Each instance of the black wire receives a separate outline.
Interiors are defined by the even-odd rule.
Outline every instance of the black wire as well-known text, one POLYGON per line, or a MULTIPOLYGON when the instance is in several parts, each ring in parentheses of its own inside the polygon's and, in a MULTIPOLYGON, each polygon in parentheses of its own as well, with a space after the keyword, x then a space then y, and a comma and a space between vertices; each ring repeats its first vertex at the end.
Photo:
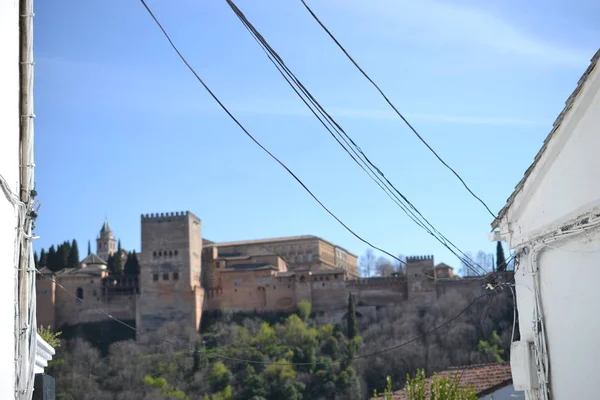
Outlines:
MULTIPOLYGON (((272 365, 291 365, 298 366, 321 365, 329 365, 352 361, 360 359, 368 358, 392 351, 412 343, 419 340, 451 323, 457 319, 476 303, 480 299, 491 294, 486 292, 473 300, 455 316, 429 331, 425 333, 398 345, 363 355, 353 357, 349 357, 341 360, 321 361, 297 363, 291 362, 286 363, 266 361, 249 360, 236 357, 232 357, 215 354, 210 354, 205 351, 198 350, 187 344, 182 344, 139 330, 135 327, 113 316, 95 305, 88 306, 115 321, 123 326, 132 330, 137 333, 159 342, 165 343, 193 353, 202 354, 208 358, 212 358, 249 364, 272 365)), ((71 292, 53 278, 43 274, 36 268, 36 273, 43 278, 52 281, 69 295, 77 299, 79 302, 84 303, 84 301, 71 292)), ((145 0, 139 0, 143 3, 145 0)))
POLYGON ((366 155, 362 150, 326 110, 318 102, 289 68, 278 54, 235 4, 232 0, 226 0, 230 7, 258 44, 282 76, 298 96, 327 130, 336 141, 382 190, 418 225, 435 238, 474 272, 479 275, 472 267, 473 263, 485 272, 484 268, 477 264, 432 225, 412 203, 389 181, 385 175, 366 155), (400 204, 404 200, 432 229, 427 228, 412 211, 408 210, 400 204), (355 155, 352 155, 336 136, 332 129, 338 134, 355 155), (320 118, 308 103, 309 101, 321 115, 320 118), (390 187, 403 199, 392 197, 393 193, 390 187), (374 173, 373 168, 383 178, 385 182, 374 173), (357 159, 357 158, 370 170, 370 174, 357 159), (450 247, 454 247, 463 257, 450 247), (322 118, 326 120, 329 126, 324 122, 322 118), (388 187, 384 188, 387 182, 388 187), (375 176, 375 180, 371 174, 375 176))
POLYGON ((442 164, 456 176, 470 194, 481 203, 494 218, 498 217, 494 214, 485 202, 472 191, 460 175, 441 158, 438 154, 417 131, 403 115, 399 111, 380 88, 362 68, 358 64, 329 30, 321 21, 306 3, 305 0, 300 0, 311 15, 315 20, 329 36, 347 57, 362 74, 377 90, 389 105, 419 139, 442 164))
POLYGON ((301 179, 278 158, 259 142, 239 121, 219 99, 207 85, 185 58, 174 43, 168 34, 144 0, 140 0, 143 5, 162 32, 170 44, 173 49, 191 72, 211 96, 227 114, 243 131, 249 138, 290 174, 319 205, 349 232, 358 239, 372 248, 385 254, 400 262, 403 262, 398 257, 383 249, 374 245, 356 233, 319 200, 313 192, 303 183, 301 179))

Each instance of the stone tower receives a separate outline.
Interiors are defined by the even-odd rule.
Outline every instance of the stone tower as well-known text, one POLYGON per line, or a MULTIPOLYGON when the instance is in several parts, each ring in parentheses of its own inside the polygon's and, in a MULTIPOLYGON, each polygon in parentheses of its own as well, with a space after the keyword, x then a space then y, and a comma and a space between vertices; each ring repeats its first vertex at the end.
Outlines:
POLYGON ((106 219, 100 231, 100 233, 97 239, 97 247, 96 254, 100 257, 105 261, 107 261, 109 257, 116 252, 116 240, 113 232, 107 220, 106 219))
POLYGON ((406 272, 408 291, 408 299, 417 303, 425 305, 435 302, 437 297, 436 288, 436 279, 434 271, 434 260, 432 255, 422 256, 406 257, 406 272))
POLYGON ((191 335, 198 331, 202 310, 204 292, 201 286, 201 259, 202 249, 201 220, 189 211, 184 212, 141 215, 141 236, 142 240, 140 258, 140 294, 137 307, 137 327, 143 334, 138 334, 138 340, 144 340, 143 333, 154 334, 166 323, 175 322, 181 328, 179 332, 191 335))

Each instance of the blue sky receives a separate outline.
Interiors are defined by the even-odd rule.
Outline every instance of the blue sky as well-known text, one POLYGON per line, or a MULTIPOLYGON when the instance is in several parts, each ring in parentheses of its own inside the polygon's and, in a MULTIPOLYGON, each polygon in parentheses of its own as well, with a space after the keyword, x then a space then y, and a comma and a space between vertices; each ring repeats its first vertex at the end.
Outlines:
MULTIPOLYGON (((216 242, 314 233, 361 255, 365 246, 325 213, 294 180, 248 139, 218 107, 179 60, 138 1, 109 0, 91 1, 37 1, 35 24, 36 181, 41 205, 37 226, 38 248, 76 237, 83 252, 88 239, 94 240, 106 215, 125 248, 140 250, 140 213, 191 210, 203 220, 203 236, 216 242)), ((598 45, 600 4, 591 0, 564 2, 395 1, 311 0, 310 6, 430 143, 496 213, 500 209, 536 153, 598 45)), ((324 203, 360 235, 392 253, 408 255, 434 254, 437 261, 459 266, 458 260, 418 227, 355 165, 291 91, 224 1, 148 0, 149 4, 199 74, 252 133, 296 172, 324 203)), ((237 4, 304 83, 370 157, 435 226, 464 251, 495 250, 487 238, 492 217, 422 145, 309 16, 299 0, 277 1, 240 0, 237 4)))

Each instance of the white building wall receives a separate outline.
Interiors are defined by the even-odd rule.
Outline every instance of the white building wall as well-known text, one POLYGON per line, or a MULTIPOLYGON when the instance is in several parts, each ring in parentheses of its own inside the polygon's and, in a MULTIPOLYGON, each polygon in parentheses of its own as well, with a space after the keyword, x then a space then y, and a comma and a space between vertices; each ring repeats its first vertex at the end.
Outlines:
POLYGON ((600 206, 600 186, 599 182, 600 164, 600 64, 590 74, 585 84, 549 145, 508 212, 506 217, 510 223, 511 237, 509 247, 514 248, 536 236, 545 232, 595 207, 600 206))
MULTIPOLYGON (((18 0, 0 0, 0 173, 5 179, 13 192, 18 195, 19 183, 19 25, 18 0)), ((0 393, 0 399, 14 399, 14 376, 15 372, 14 351, 15 346, 13 329, 14 323, 14 287, 15 281, 14 254, 15 238, 17 222, 16 211, 0 191, 0 265, 6 278, 0 280, 0 320, 2 324, 0 328, 0 393)))
MULTIPOLYGON (((600 64, 591 71, 583 87, 542 156, 500 224, 501 235, 519 255, 515 276, 521 342, 535 342, 535 293, 537 288, 546 340, 549 370, 550 396, 553 400, 592 399, 599 398, 596 376, 600 352, 598 307, 600 296, 597 280, 600 263, 600 224, 589 226, 600 219, 600 64), (589 216, 587 229, 573 232, 572 221, 581 221, 583 216, 589 216)), ((537 400, 541 392, 534 390, 527 394, 527 400, 537 400)), ((526 375, 524 371, 512 369, 514 381, 526 375)))

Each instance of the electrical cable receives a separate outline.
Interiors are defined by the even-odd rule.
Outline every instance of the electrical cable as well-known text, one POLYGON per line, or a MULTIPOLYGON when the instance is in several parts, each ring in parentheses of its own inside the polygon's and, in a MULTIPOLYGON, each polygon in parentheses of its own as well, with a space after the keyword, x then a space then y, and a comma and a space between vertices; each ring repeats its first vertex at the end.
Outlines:
POLYGON ((292 170, 270 151, 259 142, 230 111, 213 92, 190 64, 179 50, 170 37, 162 25, 144 0, 140 1, 159 28, 173 49, 179 57, 196 78, 210 95, 226 113, 251 140, 291 175, 304 189, 321 207, 350 233, 362 242, 375 249, 401 262, 403 261, 391 253, 381 248, 374 245, 359 235, 347 225, 328 208, 321 201, 292 170))
POLYGON ((353 64, 362 74, 376 89, 395 112, 416 136, 445 167, 453 173, 471 195, 482 204, 491 216, 497 218, 496 214, 494 214, 486 203, 472 191, 461 176, 451 167, 441 157, 418 132, 414 127, 393 104, 382 90, 360 66, 318 17, 306 3, 305 0, 300 0, 310 14, 353 64))
MULTIPOLYGON (((479 275, 472 266, 473 261, 455 245, 435 228, 422 214, 388 179, 381 170, 372 162, 355 142, 334 119, 318 102, 302 83, 287 66, 283 60, 239 9, 232 0, 226 0, 229 6, 261 47, 269 59, 298 96, 338 143, 350 156, 390 198, 391 188, 384 189, 380 183, 389 185, 400 197, 396 196, 397 200, 405 202, 414 212, 408 210, 392 198, 413 221, 423 228, 456 256, 474 272, 479 275), (353 156, 322 119, 323 117, 331 127, 354 153, 353 156), (355 157, 360 159, 376 178, 378 183, 355 157), (308 103, 309 101, 321 115, 320 118, 308 103), (450 246, 454 247, 463 257, 459 256, 450 246), (420 216, 425 223, 417 221, 420 216), (431 229, 425 227, 424 223, 428 224, 431 229), (377 177, 378 173, 381 177, 377 177)), ((482 267, 477 265, 480 269, 484 271, 482 267)))
MULTIPOLYGON (((209 358, 213 358, 222 360, 249 364, 270 365, 291 365, 298 366, 321 365, 329 365, 358 360, 368 358, 389 352, 408 345, 421 339, 433 333, 455 321, 475 304, 479 299, 492 295, 487 292, 475 298, 463 309, 453 317, 449 319, 427 332, 397 345, 359 356, 349 357, 339 360, 308 362, 297 363, 291 362, 287 363, 267 361, 249 360, 236 357, 232 357, 215 354, 210 354, 205 351, 200 351, 189 345, 179 343, 144 332, 129 324, 113 316, 109 313, 94 305, 89 305, 89 308, 93 309, 136 333, 147 337, 153 340, 174 346, 190 352, 202 354, 209 358)), ((36 272, 44 279, 49 280, 79 302, 84 303, 76 294, 72 293, 65 287, 54 279, 36 269, 36 272)))

